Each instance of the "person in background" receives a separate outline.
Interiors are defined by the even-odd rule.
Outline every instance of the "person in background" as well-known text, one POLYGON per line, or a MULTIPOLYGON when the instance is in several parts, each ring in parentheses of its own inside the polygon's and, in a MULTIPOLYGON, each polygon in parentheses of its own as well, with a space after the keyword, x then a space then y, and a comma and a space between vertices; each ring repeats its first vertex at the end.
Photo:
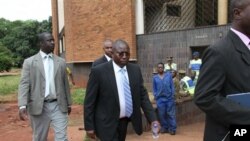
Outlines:
POLYGON ((177 99, 181 99, 179 98, 181 97, 179 92, 180 90, 180 84, 179 79, 177 75, 177 71, 173 70, 172 72, 172 76, 175 90, 175 97, 176 101, 177 99))
POLYGON ((157 71, 159 73, 155 75, 153 77, 153 94, 156 101, 157 107, 157 109, 161 125, 161 133, 170 133, 171 135, 175 135, 176 131, 176 127, 177 127, 176 123, 175 106, 175 101, 174 96, 175 92, 173 80, 172 75, 170 71, 166 71, 168 72, 164 73, 164 64, 162 63, 158 63, 157 67, 157 71))
POLYGON ((180 82, 179 81, 181 94, 183 96, 191 95, 192 97, 194 94, 195 86, 193 81, 190 77, 186 75, 186 71, 182 70, 179 70, 179 74, 180 82))
POLYGON ((84 102, 84 120, 85 128, 87 136, 93 139, 98 138, 102 141, 125 141, 127 132, 127 127, 129 122, 132 122, 135 132, 139 135, 143 133, 142 122, 142 116, 141 109, 142 109, 148 121, 152 124, 157 124, 160 131, 160 125, 157 119, 155 112, 149 99, 147 91, 144 86, 141 71, 138 65, 129 63, 130 53, 130 49, 126 41, 119 39, 113 43, 112 48, 112 60, 106 63, 104 63, 92 68, 90 73, 86 91, 86 96, 84 102))
POLYGON ((165 66, 164 70, 165 72, 168 71, 173 71, 173 70, 177 71, 177 64, 175 63, 173 63, 173 57, 168 57, 167 59, 167 63, 163 65, 165 66))
POLYGON ((27 120, 29 116, 33 133, 33 141, 46 141, 48 135, 50 124, 54 130, 55 141, 68 141, 67 135, 68 115, 71 111, 71 98, 70 91, 66 69, 66 64, 65 60, 53 54, 54 46, 54 39, 51 33, 45 32, 38 35, 40 51, 36 54, 24 60, 21 78, 19 86, 18 95, 19 116, 21 120, 27 120))
MULTIPOLYGON (((112 47, 113 41, 109 39, 105 39, 107 40, 104 40, 103 44, 103 48, 104 54, 103 56, 95 60, 92 64, 91 68, 92 68, 103 63, 105 63, 111 60, 112 58, 112 47)), ((85 136, 85 140, 90 140, 92 139, 87 136, 85 136)), ((80 129, 79 127, 79 130, 83 130, 84 128, 85 127, 81 127, 80 129)))
POLYGON ((92 63, 92 67, 94 67, 100 64, 110 61, 112 58, 112 45, 113 41, 109 39, 106 39, 103 43, 103 49, 105 54, 101 57, 96 60, 92 63))
POLYGON ((66 69, 68 76, 71 81, 72 84, 75 85, 75 83, 73 75, 69 67, 66 68, 66 69))
POLYGON ((197 81, 198 80, 200 68, 202 64, 202 61, 199 57, 200 53, 196 51, 192 53, 193 57, 193 58, 194 59, 190 60, 189 67, 189 74, 191 75, 193 70, 194 72, 195 70, 195 77, 193 81, 195 86, 197 81))
POLYGON ((204 137, 204 141, 229 141, 231 134, 234 135, 234 133, 230 132, 230 125, 250 125, 250 108, 238 104, 238 103, 226 98, 226 96, 236 94, 250 92, 249 83, 250 85, 250 48, 249 44, 250 40, 250 0, 231 0, 230 9, 232 17, 232 25, 226 36, 206 50, 202 58, 203 62, 200 73, 195 92, 194 99, 195 104, 206 114, 206 119, 204 137))

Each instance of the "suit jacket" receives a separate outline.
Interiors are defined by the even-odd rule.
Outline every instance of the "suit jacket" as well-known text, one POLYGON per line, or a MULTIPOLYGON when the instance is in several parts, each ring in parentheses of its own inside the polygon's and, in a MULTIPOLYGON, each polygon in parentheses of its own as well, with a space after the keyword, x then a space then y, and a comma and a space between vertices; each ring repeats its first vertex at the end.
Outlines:
MULTIPOLYGON (((196 87, 194 100, 198 107, 206 113, 206 121, 204 137, 204 141, 221 141, 229 131, 229 126, 232 124, 250 124, 250 109, 239 105, 232 101, 226 98, 226 95, 239 93, 246 92, 250 92, 250 51, 238 36, 234 32, 230 30, 226 37, 214 45, 208 48, 205 52, 202 58, 203 64, 202 64, 198 81, 196 87)), ((229 135, 226 139, 229 140, 229 135)))
MULTIPOLYGON (((91 130, 95 130, 98 137, 102 140, 111 140, 115 133, 118 126, 119 121, 120 109, 118 93, 114 71, 112 61, 99 65, 93 68, 92 69, 90 74, 86 92, 86 95, 84 103, 84 120, 85 128, 87 131, 91 130)), ((139 66, 135 64, 127 63, 127 69, 131 91, 132 98, 133 104, 133 112, 131 117, 131 121, 135 131, 138 134, 142 134, 143 131, 142 126, 142 117, 141 108, 142 108, 147 119, 151 122, 157 119, 153 108, 149 100, 147 91, 143 85, 143 80, 139 66)))
MULTIPOLYGON (((19 85, 18 100, 18 105, 21 106, 27 106, 29 114, 34 115, 40 115, 42 112, 45 97, 45 74, 43 62, 40 53, 37 54, 27 59, 25 59, 23 66, 21 80, 19 85)), ((64 112, 68 112, 68 108, 71 104, 71 100, 69 84, 68 82, 66 70, 66 65, 65 61, 61 58, 55 55, 53 55, 54 63, 54 75, 57 101, 61 111, 64 112)))
POLYGON ((99 58, 92 63, 92 67, 94 67, 98 65, 109 61, 107 59, 104 54, 103 56, 99 58))

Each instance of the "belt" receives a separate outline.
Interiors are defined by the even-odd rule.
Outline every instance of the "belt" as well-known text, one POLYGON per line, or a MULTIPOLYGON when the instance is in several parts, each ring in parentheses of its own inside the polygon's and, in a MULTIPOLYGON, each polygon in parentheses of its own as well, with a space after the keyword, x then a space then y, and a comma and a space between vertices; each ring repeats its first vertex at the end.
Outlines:
POLYGON ((44 102, 49 103, 56 102, 58 100, 56 99, 47 99, 45 100, 44 101, 44 102))

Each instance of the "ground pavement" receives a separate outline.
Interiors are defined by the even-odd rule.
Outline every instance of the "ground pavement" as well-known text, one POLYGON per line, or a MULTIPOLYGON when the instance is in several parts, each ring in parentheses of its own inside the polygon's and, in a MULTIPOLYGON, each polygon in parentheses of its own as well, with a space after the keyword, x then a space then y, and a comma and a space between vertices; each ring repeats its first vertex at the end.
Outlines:
MULTIPOLYGON (((18 110, 17 103, 0 103, 0 140, 3 141, 31 141, 32 139, 32 132, 30 127, 28 121, 20 121, 18 117, 18 110)), ((203 136, 204 122, 198 122, 196 123, 183 126, 177 127, 177 131, 176 135, 164 134, 160 134, 159 140, 158 138, 157 141, 202 141, 203 136)), ((82 105, 73 105, 72 108, 72 112, 69 117, 70 119, 68 130, 69 141, 83 141, 85 134, 84 130, 77 130, 83 126, 82 105)), ((126 141, 154 141, 151 132, 145 132, 140 136, 135 135, 137 134, 131 134, 127 135, 127 137, 126 141)), ((53 134, 52 129, 49 134, 48 141, 53 141, 53 134)))

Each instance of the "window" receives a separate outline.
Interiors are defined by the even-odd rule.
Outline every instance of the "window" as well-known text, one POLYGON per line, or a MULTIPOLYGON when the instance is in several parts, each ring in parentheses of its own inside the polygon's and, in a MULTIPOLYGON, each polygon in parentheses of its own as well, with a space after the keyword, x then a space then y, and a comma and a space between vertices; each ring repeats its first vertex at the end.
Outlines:
POLYGON ((167 5, 167 16, 173 16, 180 17, 181 15, 181 6, 177 5, 167 5))

